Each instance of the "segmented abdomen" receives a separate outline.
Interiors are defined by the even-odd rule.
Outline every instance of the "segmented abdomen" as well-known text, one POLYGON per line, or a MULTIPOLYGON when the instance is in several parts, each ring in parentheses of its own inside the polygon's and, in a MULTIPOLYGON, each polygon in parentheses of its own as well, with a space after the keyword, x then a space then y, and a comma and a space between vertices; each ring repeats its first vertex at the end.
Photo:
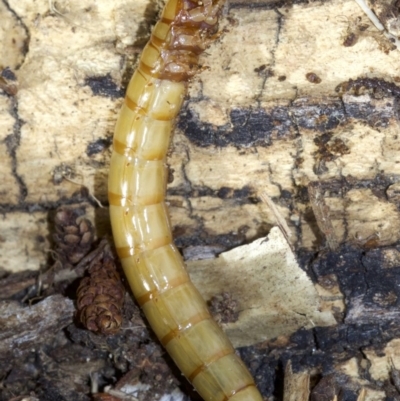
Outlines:
POLYGON ((154 28, 151 39, 144 49, 138 68, 131 79, 115 130, 109 180, 109 196, 111 220, 115 244, 128 281, 135 296, 154 331, 177 365, 205 400, 216 401, 262 401, 261 397, 250 374, 237 355, 228 339, 210 315, 204 301, 190 280, 181 257, 174 244, 165 201, 166 179, 167 175, 165 161, 175 117, 179 111, 185 94, 188 80, 195 74, 199 55, 206 47, 215 30, 222 1, 204 0, 201 4, 193 0, 169 0, 160 20, 154 28))

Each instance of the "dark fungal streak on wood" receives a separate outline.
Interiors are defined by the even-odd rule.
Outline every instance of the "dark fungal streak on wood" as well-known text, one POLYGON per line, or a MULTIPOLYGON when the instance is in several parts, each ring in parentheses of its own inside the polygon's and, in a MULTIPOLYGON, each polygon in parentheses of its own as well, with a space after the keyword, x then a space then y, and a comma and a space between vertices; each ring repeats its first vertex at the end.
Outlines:
POLYGON ((293 103, 291 109, 295 123, 298 127, 323 132, 333 129, 346 120, 345 112, 341 100, 337 98, 328 98, 320 99, 316 98, 312 99, 308 98, 298 98, 293 103))
POLYGON ((106 97, 111 98, 123 98, 125 90, 117 86, 110 74, 103 76, 87 77, 84 84, 90 87, 94 95, 106 97))
POLYGON ((198 146, 203 147, 214 146, 223 147, 230 146, 247 147, 254 146, 267 147, 277 140, 294 140, 298 129, 314 130, 323 133, 334 130, 339 126, 343 128, 347 125, 351 126, 356 120, 366 123, 374 129, 387 127, 391 119, 400 120, 400 87, 393 83, 379 79, 362 78, 355 80, 350 80, 339 85, 336 89, 339 97, 301 97, 294 100, 291 104, 276 107, 234 108, 229 111, 229 124, 218 126, 199 120, 198 116, 192 110, 190 101, 181 114, 178 122, 178 126, 189 140, 198 146), (357 96, 368 94, 370 98, 362 102, 358 101, 357 96))
MULTIPOLYGON (((267 9, 273 9, 285 7, 287 8, 293 6, 293 5, 308 4, 310 3, 310 0, 252 0, 250 5, 248 0, 229 0, 229 9, 241 8, 260 9, 258 8, 267 9)), ((323 0, 320 2, 328 2, 332 0, 323 0)))
MULTIPOLYGON (((387 200, 386 190, 395 182, 396 178, 391 175, 378 174, 372 180, 363 180, 355 179, 350 176, 340 179, 333 179, 322 181, 318 181, 321 190, 329 192, 329 197, 338 198, 344 198, 348 192, 354 190, 370 189, 374 194, 382 200, 387 200)), ((309 203, 307 187, 301 187, 300 185, 298 193, 298 200, 304 203, 309 203)), ((394 197, 392 203, 399 202, 398 206, 400 209, 400 198, 394 197)))
POLYGON ((112 136, 105 138, 100 138, 94 141, 90 142, 87 146, 86 150, 86 154, 90 157, 99 153, 101 153, 110 147, 112 143, 112 136))
POLYGON ((292 138, 294 134, 291 120, 287 109, 283 107, 277 107, 268 112, 264 109, 260 108, 256 109, 233 109, 230 113, 230 124, 227 126, 217 127, 206 122, 200 122, 197 117, 189 108, 182 113, 179 119, 178 126, 192 142, 199 146, 204 147, 212 145, 222 147, 234 144, 240 146, 259 146, 266 147, 270 145, 273 137, 283 138, 288 136, 292 138))
POLYGON ((222 187, 218 189, 217 193, 217 197, 221 198, 222 199, 236 199, 240 201, 241 200, 246 199, 250 197, 254 197, 254 191, 251 187, 247 186, 245 186, 239 189, 234 189, 227 187, 222 187))
POLYGON ((0 90, 2 90, 7 94, 11 96, 15 96, 17 94, 18 90, 18 84, 16 76, 12 70, 8 67, 7 67, 1 71, 0 76, 0 90))
POLYGON ((0 76, 4 78, 9 81, 17 81, 17 78, 14 72, 8 67, 5 67, 1 72, 0 76))
MULTIPOLYGON (((205 185, 193 185, 189 187, 182 185, 183 186, 173 187, 168 189, 167 192, 168 197, 181 196, 185 198, 196 198, 207 197, 223 199, 223 200, 228 201, 232 204, 241 205, 256 204, 260 202, 255 191, 252 187, 246 185, 241 188, 234 188, 223 186, 217 189, 213 189, 205 185)), ((281 197, 291 199, 291 194, 287 191, 282 191, 281 197)), ((174 200, 171 198, 171 205, 174 206, 174 200)))
MULTIPOLYGON (((174 236, 176 240, 175 241, 178 248, 183 249, 190 247, 205 247, 209 246, 216 247, 220 250, 216 253, 224 252, 246 243, 247 243, 246 233, 247 229, 246 227, 242 227, 235 233, 217 235, 205 232, 203 227, 176 226, 173 231, 174 236)), ((267 234, 271 228, 270 226, 264 226, 264 232, 259 234, 261 236, 267 234)))
POLYGON ((354 80, 352 78, 348 81, 342 83, 335 88, 335 91, 341 94, 348 92, 354 93, 356 95, 361 95, 368 92, 375 94, 390 94, 394 96, 400 96, 400 87, 393 82, 389 82, 385 80, 377 78, 358 78, 354 80))
MULTIPOLYGON (((394 259, 390 257, 387 249, 374 249, 366 252, 361 249, 348 246, 343 246, 340 252, 328 252, 324 254, 311 264, 311 268, 316 277, 332 274, 336 276, 341 291, 345 296, 347 307, 344 322, 350 325, 364 325, 371 326, 388 325, 397 318, 400 301, 400 289, 398 285, 400 278, 400 258, 394 259)), ((393 246, 391 253, 400 254, 400 246, 393 246)), ((394 330, 399 333, 400 328, 397 326, 394 330)))

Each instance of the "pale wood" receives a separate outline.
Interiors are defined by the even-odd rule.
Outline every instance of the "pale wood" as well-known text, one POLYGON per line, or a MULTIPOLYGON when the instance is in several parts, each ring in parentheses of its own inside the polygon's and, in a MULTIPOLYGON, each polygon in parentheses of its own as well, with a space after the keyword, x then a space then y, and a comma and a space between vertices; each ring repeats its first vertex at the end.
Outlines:
MULTIPOLYGON (((149 1, 96 2, 95 6, 72 0, 61 9, 49 10, 49 1, 43 0, 30 5, 12 0, 9 5, 22 19, 30 35, 29 50, 24 57, 12 55, 22 52, 21 47, 5 48, 6 62, 17 75, 20 88, 15 100, 17 114, 11 101, 3 98, 5 111, 3 136, 14 139, 20 135, 14 158, 3 144, 4 156, 1 201, 7 222, 17 219, 16 213, 28 213, 32 208, 47 209, 63 203, 84 186, 101 202, 106 202, 106 180, 109 158, 109 147, 88 157, 88 144, 110 139, 122 98, 94 95, 85 78, 109 76, 111 81, 122 86, 124 63, 129 61, 124 54, 135 54, 141 49, 132 47, 139 35, 141 40, 149 11, 149 1), (19 129, 16 125, 16 115, 25 122, 19 129), (27 196, 22 195, 21 181, 26 188, 27 196), (13 170, 13 159, 17 167, 13 170)), ((340 100, 335 89, 342 82, 359 77, 375 77, 390 80, 399 73, 399 55, 397 51, 385 53, 380 36, 353 0, 302 4, 275 10, 267 5, 254 9, 235 3, 223 25, 228 29, 203 58, 204 70, 192 84, 187 109, 198 116, 199 121, 219 126, 230 124, 229 115, 232 109, 261 108, 267 113, 279 105, 290 113, 314 105, 309 112, 312 118, 318 108, 340 100), (362 22, 369 27, 352 47, 342 46, 347 34, 362 22), (312 84, 304 76, 312 71, 322 79, 321 84, 312 84), (274 71, 273 76, 254 72, 262 65, 274 71)), ((327 170, 317 176, 314 170, 317 147, 314 141, 319 134, 313 129, 298 128, 283 139, 273 139, 270 147, 255 146, 197 147, 177 129, 169 161, 175 180, 169 185, 172 223, 190 232, 198 229, 200 220, 209 235, 235 234, 244 226, 248 226, 245 236, 248 240, 256 238, 262 226, 272 226, 275 221, 273 214, 265 211, 261 205, 207 195, 196 196, 197 188, 207 187, 215 193, 224 186, 234 190, 249 187, 254 196, 263 191, 273 198, 292 229, 295 243, 309 248, 315 246, 315 224, 305 218, 309 206, 293 198, 291 211, 279 199, 283 190, 295 194, 295 185, 306 185, 312 181, 324 181, 350 176, 357 181, 370 180, 382 171, 396 185, 400 170, 396 137, 398 130, 393 111, 395 106, 390 97, 379 102, 368 95, 361 97, 344 97, 347 106, 363 103, 389 114, 388 125, 374 129, 357 120, 332 129, 333 140, 343 142, 350 151, 325 164, 327 170)), ((325 192, 325 202, 330 209, 336 238, 340 241, 364 241, 377 234, 383 246, 399 240, 399 214, 396 199, 378 199, 369 188, 352 188, 340 197, 325 192)), ((24 228, 20 226, 17 232, 3 231, 2 250, 10 248, 7 240, 15 235, 24 238, 24 228)), ((45 254, 28 252, 29 268, 37 268, 45 259, 45 254)), ((22 262, 4 251, 3 256, 16 261, 1 266, 19 270, 22 262)), ((16 29, 18 24, 12 14, 3 9, 2 14, 16 29)), ((19 30, 18 43, 26 36, 25 30, 19 30)), ((19 246, 20 252, 27 247, 21 242, 19 246)))
POLYGON ((285 367, 284 388, 284 396, 283 401, 306 401, 309 399, 310 391, 310 376, 308 372, 294 373, 293 372, 290 360, 285 367))

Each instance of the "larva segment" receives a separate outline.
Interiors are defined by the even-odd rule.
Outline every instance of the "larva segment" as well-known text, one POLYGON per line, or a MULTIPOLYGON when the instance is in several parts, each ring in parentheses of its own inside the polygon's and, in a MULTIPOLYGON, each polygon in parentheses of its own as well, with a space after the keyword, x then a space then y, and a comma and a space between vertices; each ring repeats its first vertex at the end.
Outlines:
POLYGON ((190 280, 183 261, 173 242, 170 224, 165 203, 166 173, 165 160, 175 117, 178 113, 186 93, 187 81, 197 72, 198 56, 207 46, 216 30, 217 18, 224 0, 168 0, 160 21, 156 24, 151 37, 142 54, 138 68, 131 79, 115 130, 109 178, 109 192, 110 214, 116 248, 132 291, 156 334, 182 372, 192 383, 205 401, 262 401, 261 397, 250 374, 234 350, 228 339, 211 317, 204 301, 190 280))

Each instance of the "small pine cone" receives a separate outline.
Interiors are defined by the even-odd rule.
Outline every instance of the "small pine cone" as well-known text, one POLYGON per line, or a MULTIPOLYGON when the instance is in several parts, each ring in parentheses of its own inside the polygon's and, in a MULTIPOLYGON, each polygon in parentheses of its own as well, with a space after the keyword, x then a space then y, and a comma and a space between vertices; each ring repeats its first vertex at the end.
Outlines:
POLYGON ((88 270, 89 276, 84 278, 81 282, 77 291, 77 306, 80 321, 90 330, 104 334, 115 334, 119 329, 122 322, 122 308, 124 299, 125 291, 115 265, 114 258, 107 246, 102 256, 93 260, 88 270))
POLYGON ((74 265, 80 261, 90 250, 94 239, 94 229, 92 223, 84 217, 85 209, 82 207, 72 208, 74 207, 61 207, 57 209, 55 220, 55 227, 56 233, 54 236, 54 240, 56 243, 56 250, 62 262, 65 262, 74 265))

